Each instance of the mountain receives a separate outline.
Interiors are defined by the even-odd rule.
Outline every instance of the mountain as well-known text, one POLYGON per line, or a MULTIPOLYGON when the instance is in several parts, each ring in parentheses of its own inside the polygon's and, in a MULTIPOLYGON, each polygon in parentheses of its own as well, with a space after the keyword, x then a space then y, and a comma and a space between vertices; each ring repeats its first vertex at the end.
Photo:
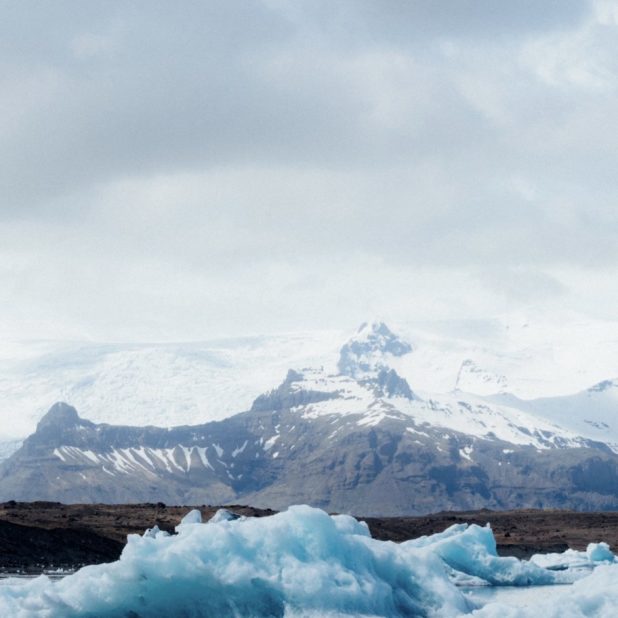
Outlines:
MULTIPOLYGON (((231 337, 199 342, 162 343, 24 342, 0 341, 0 408, 4 422, 0 428, 0 459, 13 451, 29 435, 54 401, 69 401, 84 417, 97 423, 170 426, 194 424, 223 419, 250 408, 256 396, 281 381, 288 368, 323 367, 326 373, 339 373, 339 350, 350 334, 339 330, 231 337)), ((455 390, 485 397, 507 392, 523 400, 569 396, 584 391, 591 385, 618 374, 618 323, 564 315, 505 315, 490 319, 401 323, 391 330, 399 335, 397 341, 414 349, 398 356, 397 350, 386 351, 386 365, 408 381, 416 394, 425 399, 455 390)), ((350 338, 350 355, 372 331, 371 323, 350 338)), ((376 341, 383 335, 374 333, 371 340, 376 341)), ((585 420, 587 409, 577 411, 585 420)), ((364 356, 373 362, 369 349, 364 356)))
POLYGON ((529 400, 522 400, 508 394, 504 394, 490 397, 489 400, 495 403, 507 403, 547 421, 557 423, 573 432, 591 439, 605 442, 618 453, 618 379, 603 381, 583 391, 570 395, 529 400))
POLYGON ((257 397, 248 411, 224 419, 191 426, 163 427, 99 424, 80 418, 75 408, 62 402, 53 406, 21 448, 0 466, 0 500, 58 500, 66 502, 162 502, 190 504, 236 502, 274 508, 302 502, 331 510, 353 512, 360 515, 402 515, 450 509, 557 507, 585 510, 618 509, 618 455, 601 440, 593 440, 515 406, 459 392, 428 396, 415 390, 391 365, 417 353, 414 348, 381 323, 365 325, 341 348, 336 369, 304 368, 289 370, 281 385, 257 397))

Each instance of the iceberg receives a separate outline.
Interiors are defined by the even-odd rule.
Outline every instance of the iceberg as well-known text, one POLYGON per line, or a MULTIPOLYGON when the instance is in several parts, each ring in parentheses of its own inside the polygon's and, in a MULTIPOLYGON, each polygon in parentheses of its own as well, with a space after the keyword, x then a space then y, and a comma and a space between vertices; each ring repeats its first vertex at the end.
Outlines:
POLYGON ((131 535, 120 559, 113 563, 86 567, 56 583, 43 576, 23 584, 9 584, 0 588, 0 616, 20 617, 74 618, 81 617, 182 617, 385 616, 454 616, 472 609, 464 595, 448 580, 441 559, 430 553, 421 553, 390 542, 382 542, 371 538, 366 525, 348 516, 331 516, 318 509, 298 505, 271 517, 199 524, 195 514, 179 525, 177 535, 150 534, 146 536, 131 535))
POLYGON ((591 562, 605 562, 612 563, 617 561, 613 553, 611 552, 608 544, 604 542, 598 543, 591 543, 587 546, 586 555, 591 562))
POLYGON ((225 508, 220 508, 216 512, 208 522, 212 524, 221 522, 222 521, 234 521, 243 517, 225 508))
POLYGON ((522 561, 512 557, 498 557, 495 538, 489 526, 482 527, 474 524, 455 524, 443 532, 402 543, 402 547, 423 549, 437 555, 456 573, 462 573, 495 586, 518 586, 545 585, 572 582, 565 574, 549 570, 532 562, 522 561))
MULTIPOLYGON (((172 536, 153 527, 141 536, 132 534, 118 562, 85 567, 56 583, 44 575, 31 581, 9 581, 0 588, 0 615, 18 618, 167 617, 241 617, 245 618, 300 617, 407 617, 450 618, 467 615, 489 618, 502 618, 540 615, 527 608, 514 608, 490 601, 482 607, 454 584, 461 575, 495 587, 557 584, 569 580, 565 574, 528 561, 498 557, 491 528, 472 525, 455 525, 442 533, 398 544, 371 538, 366 524, 346 515, 330 516, 319 509, 297 505, 282 513, 263 518, 232 518, 226 511, 204 524, 198 510, 187 514, 172 536)), ((569 599, 569 612, 557 613, 553 605, 540 614, 545 616, 616 616, 606 608, 618 606, 618 567, 606 544, 596 544, 584 555, 601 565, 560 598, 569 599)))
POLYGON ((603 563, 609 564, 618 562, 609 547, 607 543, 601 542, 599 543, 590 543, 587 547, 586 551, 578 551, 569 549, 561 553, 535 554, 530 559, 531 562, 547 569, 560 570, 573 569, 591 569, 603 563))

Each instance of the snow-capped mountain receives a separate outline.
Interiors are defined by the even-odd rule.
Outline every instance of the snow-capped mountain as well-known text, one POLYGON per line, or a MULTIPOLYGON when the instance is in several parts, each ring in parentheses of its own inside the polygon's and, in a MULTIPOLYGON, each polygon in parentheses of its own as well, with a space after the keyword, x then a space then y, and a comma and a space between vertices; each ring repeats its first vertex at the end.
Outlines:
POLYGON ((342 348, 330 366, 290 369, 281 385, 256 398, 249 411, 200 425, 165 428, 96 424, 79 417, 74 407, 57 403, 39 423, 36 432, 0 467, 0 499, 48 499, 68 501, 154 501, 192 503, 240 501, 277 508, 304 501, 327 509, 365 514, 399 514, 461 508, 569 507, 582 509, 618 507, 618 455, 601 440, 590 439, 573 429, 514 405, 514 398, 499 401, 456 391, 449 394, 430 394, 416 389, 390 365, 415 355, 415 347, 393 333, 384 323, 364 325, 342 348))
POLYGON ((579 435, 595 440, 605 442, 618 453, 618 379, 613 380, 605 380, 585 390, 575 394, 558 397, 522 400, 508 394, 493 396, 488 399, 493 403, 506 404, 528 412, 538 418, 543 418, 550 422, 558 423, 563 427, 579 435))
MULTIPOLYGON (((279 382, 289 367, 324 367, 326 372, 338 373, 339 349, 349 335, 340 331, 321 331, 226 339, 205 342, 150 344, 113 344, 28 342, 16 343, 0 342, 0 408, 4 422, 0 428, 1 451, 8 451, 34 430, 37 424, 54 401, 71 401, 85 418, 97 423, 170 426, 220 420, 250 407, 255 397, 279 382)), ((414 350, 401 354, 402 350, 386 350, 374 357, 370 344, 364 352, 366 363, 383 363, 405 378, 415 393, 425 393, 424 399, 447 396, 455 390, 482 396, 509 393, 521 400, 570 396, 618 374, 618 323, 539 316, 506 316, 492 320, 401 324, 391 330, 399 334, 398 341, 414 350)), ((352 337, 347 353, 354 359, 356 347, 370 336, 376 341, 382 336, 367 325, 352 337)), ((587 408, 581 411, 582 419, 590 420, 587 408)), ((529 411, 524 403, 517 408, 529 411)), ((458 399, 468 398, 460 392, 458 399)))

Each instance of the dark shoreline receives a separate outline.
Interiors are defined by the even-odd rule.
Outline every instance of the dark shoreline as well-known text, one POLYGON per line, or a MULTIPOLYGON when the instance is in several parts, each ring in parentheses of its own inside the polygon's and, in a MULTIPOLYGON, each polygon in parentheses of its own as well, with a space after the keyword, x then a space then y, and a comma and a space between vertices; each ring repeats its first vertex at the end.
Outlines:
MULTIPOLYGON (((83 565, 114 561, 119 557, 128 534, 141 533, 154 525, 171 532, 185 514, 193 508, 199 508, 205 521, 209 519, 221 506, 167 506, 161 503, 117 505, 94 504, 68 505, 50 502, 16 503, 0 503, 0 572, 40 573, 46 570, 60 569, 73 570, 83 565)), ((561 552, 568 548, 584 550, 589 542, 607 541, 614 552, 618 549, 618 512, 583 512, 548 510, 483 511, 447 512, 421 516, 377 518, 364 518, 375 538, 397 542, 439 532, 456 523, 491 524, 497 541, 499 554, 527 558, 536 553, 561 552)), ((237 514, 258 517, 272 515, 275 511, 231 504, 225 507, 237 514)))

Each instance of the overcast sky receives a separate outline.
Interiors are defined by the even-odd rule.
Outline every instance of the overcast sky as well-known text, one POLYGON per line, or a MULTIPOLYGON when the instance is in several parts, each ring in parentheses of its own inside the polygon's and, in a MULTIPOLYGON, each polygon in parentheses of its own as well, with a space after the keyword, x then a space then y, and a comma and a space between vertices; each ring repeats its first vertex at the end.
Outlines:
POLYGON ((201 339, 221 335, 321 328, 348 328, 376 315, 397 320, 489 317, 505 311, 567 308, 595 317, 616 318, 618 303, 618 3, 609 1, 383 0, 116 2, 0 0, 0 337, 117 340, 201 339))

